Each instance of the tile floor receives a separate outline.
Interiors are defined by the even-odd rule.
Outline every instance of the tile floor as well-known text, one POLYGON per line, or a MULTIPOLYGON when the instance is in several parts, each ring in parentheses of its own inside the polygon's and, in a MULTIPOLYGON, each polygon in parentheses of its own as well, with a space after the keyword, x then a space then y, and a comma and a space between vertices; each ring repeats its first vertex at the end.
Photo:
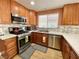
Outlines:
MULTIPOLYGON (((62 53, 59 51, 48 48, 48 49, 46 53, 36 50, 30 58, 31 59, 64 59, 62 57, 62 53)), ((18 55, 17 55, 12 59, 23 59, 18 55)))

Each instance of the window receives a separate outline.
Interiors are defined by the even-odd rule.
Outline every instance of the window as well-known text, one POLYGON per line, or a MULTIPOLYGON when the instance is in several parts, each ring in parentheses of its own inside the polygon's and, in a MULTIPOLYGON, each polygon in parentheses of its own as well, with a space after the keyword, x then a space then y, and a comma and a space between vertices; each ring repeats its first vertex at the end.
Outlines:
POLYGON ((38 18, 38 27, 41 28, 57 28, 58 26, 58 22, 59 14, 58 13, 54 13, 54 14, 43 15, 39 15, 38 18))
POLYGON ((58 15, 59 17, 58 13, 54 13, 56 14, 49 14, 48 17, 48 28, 57 28, 58 26, 58 15))
POLYGON ((38 27, 41 28, 47 28, 47 15, 42 15, 38 16, 38 27))

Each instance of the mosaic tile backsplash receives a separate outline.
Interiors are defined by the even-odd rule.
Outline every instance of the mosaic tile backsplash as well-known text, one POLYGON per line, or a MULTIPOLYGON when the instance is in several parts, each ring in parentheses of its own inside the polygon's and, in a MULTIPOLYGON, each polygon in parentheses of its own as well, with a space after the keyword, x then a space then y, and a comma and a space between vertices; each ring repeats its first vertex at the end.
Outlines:
POLYGON ((47 29, 50 31, 56 31, 69 33, 79 33, 79 26, 67 25, 63 25, 61 26, 57 27, 59 28, 51 29, 47 29))

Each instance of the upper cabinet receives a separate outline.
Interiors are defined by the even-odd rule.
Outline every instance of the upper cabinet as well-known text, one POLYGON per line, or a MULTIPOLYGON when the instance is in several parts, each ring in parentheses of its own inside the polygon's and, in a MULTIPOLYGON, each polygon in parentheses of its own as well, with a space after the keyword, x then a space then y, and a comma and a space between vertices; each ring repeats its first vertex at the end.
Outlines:
POLYGON ((64 6, 63 18, 62 23, 64 25, 79 25, 79 4, 75 3, 77 4, 69 4, 64 6))
POLYGON ((26 18, 27 24, 30 24, 30 10, 26 9, 26 18))
POLYGON ((18 15, 22 16, 26 16, 26 8, 21 5, 19 6, 20 14, 18 15))
POLYGON ((20 4, 13 0, 11 2, 11 11, 12 15, 17 16, 22 16, 26 17, 26 24, 35 25, 36 25, 36 12, 35 11, 31 11, 20 4))
POLYGON ((37 25, 37 19, 36 21, 37 17, 35 16, 37 16, 35 11, 30 11, 30 18, 29 23, 32 25, 37 25))
POLYGON ((11 11, 12 15, 17 16, 26 16, 26 8, 15 1, 13 0, 11 2, 11 11))
POLYGON ((11 23, 11 18, 10 9, 10 5, 11 3, 10 2, 12 1, 8 0, 0 0, 0 23, 5 24, 7 24, 11 23))
POLYGON ((17 16, 22 16, 21 12, 22 13, 21 11, 23 10, 21 9, 22 7, 20 4, 13 0, 11 0, 11 11, 12 15, 17 16))

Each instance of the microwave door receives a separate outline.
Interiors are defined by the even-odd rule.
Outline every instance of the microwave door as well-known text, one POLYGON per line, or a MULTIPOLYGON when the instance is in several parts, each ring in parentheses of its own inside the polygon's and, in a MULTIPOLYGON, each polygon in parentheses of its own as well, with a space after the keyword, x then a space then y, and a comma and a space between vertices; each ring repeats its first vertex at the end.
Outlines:
POLYGON ((25 19, 21 17, 17 17, 13 16, 12 18, 12 22, 15 23, 23 23, 27 21, 25 19))

